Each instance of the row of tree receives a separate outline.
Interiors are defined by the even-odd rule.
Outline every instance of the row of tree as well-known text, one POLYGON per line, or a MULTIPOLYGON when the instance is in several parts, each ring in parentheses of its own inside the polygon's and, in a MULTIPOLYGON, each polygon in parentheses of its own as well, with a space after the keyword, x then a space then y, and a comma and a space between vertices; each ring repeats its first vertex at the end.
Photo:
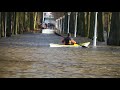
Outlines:
MULTIPOLYGON (((108 32, 107 33, 107 44, 110 45, 116 45, 120 46, 120 24, 119 26, 120 22, 120 15, 119 15, 120 13, 118 12, 98 12, 97 23, 98 21, 97 28, 97 40, 101 42, 104 42, 105 41, 104 36, 104 31, 108 32)), ((94 35, 95 18, 95 12, 78 12, 77 23, 77 35, 80 35, 82 37, 87 37, 91 39, 93 39, 94 35)), ((75 24, 75 18, 76 12, 71 12, 70 17, 70 26, 69 24, 70 28, 69 26, 70 33, 74 34, 75 24)), ((63 21, 64 25, 63 24, 64 28, 64 33, 67 33, 68 25, 68 15, 66 11, 65 14, 64 12, 65 17, 63 21)))
POLYGON ((0 37, 7 37, 5 36, 10 37, 11 35, 15 35, 20 34, 24 32, 37 29, 39 24, 40 24, 40 18, 42 15, 42 13, 40 12, 0 12, 0 37))

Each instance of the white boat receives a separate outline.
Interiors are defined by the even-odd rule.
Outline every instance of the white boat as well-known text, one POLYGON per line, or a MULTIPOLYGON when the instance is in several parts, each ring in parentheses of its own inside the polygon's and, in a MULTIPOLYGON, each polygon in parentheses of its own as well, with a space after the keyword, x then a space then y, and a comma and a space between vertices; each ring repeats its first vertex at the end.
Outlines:
POLYGON ((52 29, 42 29, 42 33, 47 34, 54 34, 54 30, 52 29))
POLYGON ((88 47, 90 43, 91 42, 87 42, 83 43, 71 45, 67 45, 59 44, 50 43, 50 47, 88 47))

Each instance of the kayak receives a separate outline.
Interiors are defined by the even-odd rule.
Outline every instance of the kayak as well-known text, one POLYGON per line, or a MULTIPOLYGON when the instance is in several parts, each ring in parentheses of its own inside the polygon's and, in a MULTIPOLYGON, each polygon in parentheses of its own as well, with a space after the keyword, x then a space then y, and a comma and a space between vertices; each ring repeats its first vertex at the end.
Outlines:
POLYGON ((87 42, 83 43, 71 45, 67 45, 59 44, 50 43, 50 47, 88 47, 90 44, 90 42, 87 42))

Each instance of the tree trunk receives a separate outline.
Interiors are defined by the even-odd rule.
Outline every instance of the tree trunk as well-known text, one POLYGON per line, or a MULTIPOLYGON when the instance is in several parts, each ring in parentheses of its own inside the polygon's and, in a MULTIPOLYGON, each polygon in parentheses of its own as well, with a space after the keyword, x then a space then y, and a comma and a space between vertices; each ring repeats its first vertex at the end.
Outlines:
POLYGON ((67 34, 68 24, 68 15, 66 11, 65 15, 64 28, 64 33, 67 34))
POLYGON ((90 17, 89 12, 87 12, 86 15, 86 37, 90 36, 89 35, 89 30, 90 24, 90 20, 89 15, 90 17))
POLYGON ((80 21, 81 23, 80 16, 80 12, 78 12, 78 16, 77 25, 77 34, 80 35, 81 35, 80 31, 81 33, 81 25, 80 21))
POLYGON ((36 29, 37 23, 37 14, 38 16, 37 12, 34 12, 34 19, 33 17, 34 21, 34 31, 36 29))
POLYGON ((1 12, 1 37, 4 37, 5 33, 4 35, 4 30, 5 18, 5 12, 1 12))
POLYGON ((70 26, 69 30, 70 28, 70 33, 73 34, 74 34, 75 21, 74 18, 74 12, 71 12, 70 17, 70 23, 69 28, 70 26))
POLYGON ((4 25, 4 37, 6 37, 6 33, 7 23, 7 12, 5 12, 5 16, 4 20, 5 18, 4 25))
POLYGON ((112 13, 108 13, 108 26, 107 35, 107 39, 109 37, 110 29, 111 21, 112 13))
POLYGON ((1 36, 2 27, 1 26, 2 26, 1 19, 2 19, 1 16, 1 11, 0 13, 0 38, 1 36))
POLYGON ((23 12, 19 12, 19 34, 22 34, 24 29, 23 24, 23 17, 24 13, 23 12))
POLYGON ((27 27, 29 31, 30 29, 30 13, 32 12, 28 12, 27 15, 27 27))
POLYGON ((25 12, 25 30, 28 31, 29 29, 30 23, 29 19, 30 21, 29 12, 25 12))
POLYGON ((40 29, 39 26, 40 28, 40 24, 41 12, 37 12, 36 24, 36 28, 39 29, 40 29))
POLYGON ((16 18, 16 12, 14 12, 14 35, 18 34, 16 32, 17 28, 15 27, 17 27, 16 18))
POLYGON ((62 21, 62 32, 64 35, 64 26, 65 18, 63 18, 62 21))
POLYGON ((27 22, 26 24, 27 20, 27 12, 25 12, 25 17, 24 28, 26 32, 27 30, 27 22))
POLYGON ((90 24, 89 37, 91 39, 93 39, 94 33, 95 21, 95 14, 96 13, 92 12, 90 14, 90 24))
POLYGON ((120 14, 119 16, 120 13, 118 12, 112 12, 111 25, 110 30, 109 37, 107 41, 107 45, 113 45, 120 46, 120 25, 119 27, 120 21, 120 14))
POLYGON ((81 31, 80 29, 81 33, 80 31, 82 37, 85 37, 85 13, 83 12, 81 12, 80 19, 81 20, 80 24, 81 22, 80 26, 81 25, 80 27, 81 31))
POLYGON ((16 34, 20 33, 19 32, 19 12, 16 12, 16 34))
POLYGON ((26 29, 25 26, 26 26, 25 19, 25 13, 27 12, 23 12, 23 31, 24 33, 26 29))
POLYGON ((12 33, 11 28, 11 12, 8 12, 7 15, 7 25, 6 36, 11 37, 12 33))
POLYGON ((14 34, 14 12, 11 12, 11 32, 13 36, 14 34))
POLYGON ((17 25, 18 23, 17 28, 18 28, 17 31, 18 34, 21 34, 21 30, 22 26, 21 24, 22 20, 21 16, 21 12, 17 12, 17 25))
POLYGON ((103 21, 101 20, 103 20, 102 16, 102 12, 98 12, 98 20, 97 33, 97 40, 101 42, 104 42, 104 34, 103 21))
POLYGON ((21 35, 24 31, 24 12, 21 12, 20 15, 21 20, 20 21, 20 33, 21 35))
POLYGON ((30 12, 30 30, 34 30, 34 21, 33 16, 33 12, 30 12))

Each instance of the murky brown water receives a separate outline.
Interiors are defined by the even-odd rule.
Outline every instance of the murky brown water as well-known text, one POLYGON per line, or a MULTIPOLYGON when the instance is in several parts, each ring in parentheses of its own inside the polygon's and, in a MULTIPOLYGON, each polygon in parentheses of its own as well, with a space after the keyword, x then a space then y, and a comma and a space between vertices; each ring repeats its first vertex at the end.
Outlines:
MULTIPOLYGON (((119 78, 120 76, 120 47, 107 46, 99 43, 99 46, 96 48, 92 48, 91 44, 89 48, 64 48, 66 47, 60 48, 51 48, 49 47, 49 43, 59 43, 61 38, 57 36, 51 34, 47 35, 43 34, 22 34, 24 35, 19 35, 8 38, 4 38, 0 39, 0 77, 3 78, 119 78)), ((88 39, 76 38, 74 38, 77 40, 84 41, 88 39)))

